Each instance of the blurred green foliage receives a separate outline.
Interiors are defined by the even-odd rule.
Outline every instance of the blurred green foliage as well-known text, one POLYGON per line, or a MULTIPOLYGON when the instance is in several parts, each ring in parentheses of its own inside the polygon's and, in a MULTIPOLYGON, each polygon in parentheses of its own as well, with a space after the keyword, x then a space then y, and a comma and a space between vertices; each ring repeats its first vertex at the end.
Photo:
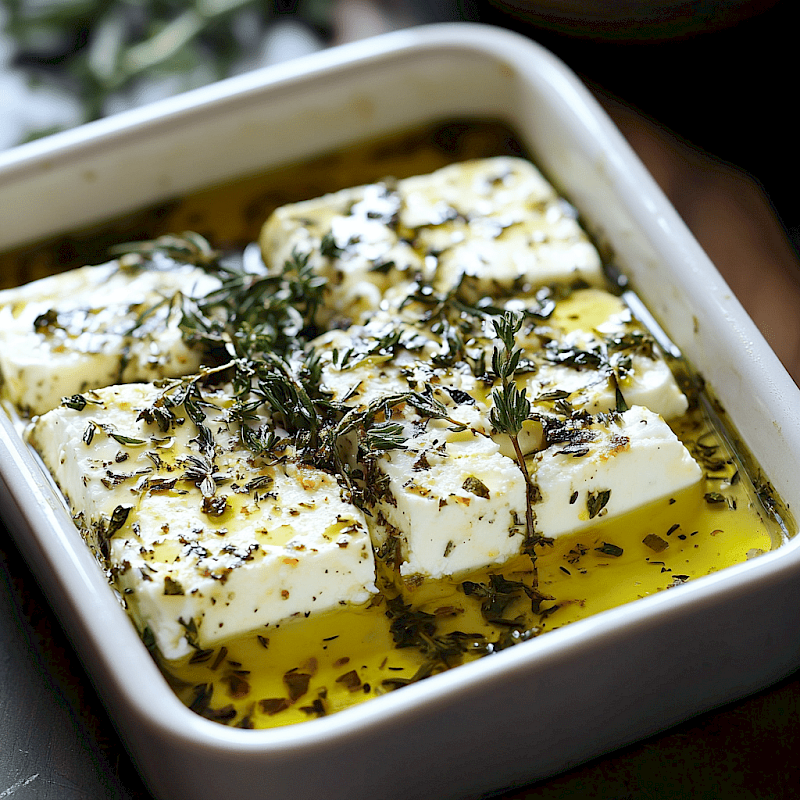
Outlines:
POLYGON ((329 37, 332 0, 276 0, 272 3, 255 0, 200 0, 189 4, 175 0, 3 0, 6 16, 6 32, 14 42, 13 66, 24 71, 31 81, 51 83, 80 99, 84 122, 106 115, 112 98, 137 91, 149 81, 172 78, 180 91, 231 75, 257 53, 269 24, 278 18, 292 16, 309 25, 324 40, 329 37))

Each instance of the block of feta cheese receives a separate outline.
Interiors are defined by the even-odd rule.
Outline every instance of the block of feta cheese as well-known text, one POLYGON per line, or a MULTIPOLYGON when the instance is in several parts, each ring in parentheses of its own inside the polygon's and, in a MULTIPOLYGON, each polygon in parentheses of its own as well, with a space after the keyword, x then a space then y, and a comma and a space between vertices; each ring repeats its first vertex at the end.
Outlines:
MULTIPOLYGON (((616 407, 616 388, 620 390, 627 405, 646 406, 667 419, 674 419, 686 412, 689 402, 678 386, 668 365, 658 356, 633 355, 627 366, 621 368, 613 353, 605 369, 589 370, 556 362, 542 364, 533 377, 524 381, 533 399, 545 397, 554 393, 567 393, 568 400, 575 410, 584 410, 592 414, 611 411, 616 407)), ((559 347, 553 347, 548 351, 555 359, 575 352, 567 343, 575 343, 579 351, 607 355, 603 342, 590 334, 581 337, 572 336, 559 347)))
POLYGON ((668 419, 675 419, 687 411, 688 401, 678 385, 668 365, 648 337, 644 340, 630 336, 616 350, 611 342, 594 332, 574 331, 559 340, 550 341, 543 350, 533 355, 532 361, 537 364, 535 373, 523 377, 521 383, 526 386, 534 402, 539 403, 544 398, 564 395, 574 410, 584 410, 592 414, 614 410, 616 406, 616 394, 618 388, 628 406, 638 405, 646 407, 668 419))
POLYGON ((430 326, 405 322, 393 313, 378 313, 364 325, 353 325, 345 330, 331 329, 313 340, 311 346, 318 357, 321 369, 321 388, 331 395, 331 399, 353 408, 363 408, 383 397, 410 391, 422 391, 428 386, 445 386, 455 394, 462 392, 477 393, 478 381, 465 362, 449 363, 447 357, 450 347, 446 336, 434 334, 430 326))
POLYGON ((661 417, 645 408, 633 407, 620 415, 583 419, 579 418, 563 423, 549 434, 556 441, 530 458, 528 464, 531 477, 537 488, 538 500, 533 507, 537 532, 550 539, 578 531, 699 485, 703 475, 699 465, 661 417))
POLYGON ((527 293, 539 287, 555 283, 571 285, 579 281, 599 286, 604 284, 599 254, 577 222, 575 209, 563 200, 531 162, 520 158, 498 157, 450 165, 426 176, 417 176, 398 182, 403 201, 400 222, 405 235, 412 235, 418 251, 434 255, 437 261, 435 284, 438 289, 448 291, 466 277, 481 294, 496 295, 514 288, 517 293, 527 293))
POLYGON ((199 353, 185 345, 179 327, 181 312, 180 295, 202 296, 220 285, 217 279, 194 267, 170 263, 168 268, 151 268, 114 261, 102 265, 84 267, 0 292, 0 375, 3 397, 25 416, 37 415, 57 406, 62 398, 88 389, 118 383, 178 376, 195 372, 199 365, 199 353))
POLYGON ((356 320, 363 314, 377 309, 386 290, 400 283, 411 282, 418 272, 428 272, 422 260, 410 243, 400 238, 397 232, 398 215, 402 201, 396 186, 387 182, 347 189, 317 198, 281 207, 274 211, 263 227, 260 237, 263 260, 272 271, 280 271, 285 263, 298 254, 309 259, 310 266, 327 280, 325 306, 317 316, 324 325, 337 315, 356 320))
POLYGON ((604 285, 599 255, 578 224, 573 212, 530 162, 519 158, 501 157, 454 164, 427 175, 350 189, 277 209, 263 227, 260 240, 264 261, 276 271, 296 253, 308 256, 313 268, 328 279, 328 304, 335 313, 354 319, 377 308, 387 289, 420 276, 441 291, 451 291, 466 279, 478 293, 494 295, 512 290, 527 292, 554 282, 604 285))
POLYGON ((204 390, 198 406, 205 415, 200 430, 182 404, 167 411, 162 390, 148 384, 130 384, 88 392, 83 409, 60 406, 32 423, 29 438, 68 500, 80 528, 106 562, 139 630, 149 631, 165 659, 183 658, 194 647, 207 648, 222 640, 291 619, 367 602, 376 590, 373 552, 363 513, 351 503, 331 474, 292 461, 289 449, 280 458, 256 456, 242 445, 240 432, 227 414, 232 401, 224 391, 204 390))
MULTIPOLYGON (((688 403, 662 353, 647 330, 634 318, 622 299, 602 289, 591 288, 577 290, 554 302, 550 316, 544 321, 524 325, 516 341, 529 368, 518 376, 518 384, 527 387, 529 398, 538 405, 547 397, 564 399, 576 410, 584 410, 591 414, 613 411, 617 406, 616 390, 620 391, 628 406, 644 406, 669 420, 679 417, 687 411, 688 403)), ((525 301, 511 300, 508 307, 524 312, 525 301)), ((483 342, 487 359, 495 342, 483 342)))
POLYGON ((413 580, 423 577, 436 579, 465 573, 507 561, 521 552, 525 540, 526 488, 522 472, 513 460, 501 454, 499 445, 486 434, 485 416, 467 404, 453 407, 452 418, 465 426, 461 429, 448 420, 404 420, 405 446, 382 454, 375 462, 373 480, 378 489, 371 509, 374 521, 373 531, 379 555, 394 563, 403 578, 413 580))

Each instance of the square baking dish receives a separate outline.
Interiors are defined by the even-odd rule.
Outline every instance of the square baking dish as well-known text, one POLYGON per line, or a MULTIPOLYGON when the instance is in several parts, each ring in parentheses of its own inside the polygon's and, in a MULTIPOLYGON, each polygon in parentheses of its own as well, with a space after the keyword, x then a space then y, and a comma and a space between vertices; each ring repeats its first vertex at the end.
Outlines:
MULTIPOLYGON (((179 702, 141 642, 54 489, 6 416, 0 413, 0 474, 4 517, 85 664, 127 748, 155 796, 167 800, 219 798, 465 798, 542 778, 754 691, 786 675, 800 664, 800 555, 796 538, 758 558, 579 622, 340 713, 294 726, 258 731, 228 728, 194 714, 179 702)), ((249 74, 0 154, 0 251, 92 225, 195 190, 301 160, 344 146, 449 118, 499 119, 515 131, 535 161, 578 209, 590 232, 614 253, 615 262, 715 393, 730 424, 789 510, 800 500, 800 392, 628 145, 583 85, 563 64, 534 43, 509 32, 475 25, 449 24, 410 29, 338 48, 249 74)))

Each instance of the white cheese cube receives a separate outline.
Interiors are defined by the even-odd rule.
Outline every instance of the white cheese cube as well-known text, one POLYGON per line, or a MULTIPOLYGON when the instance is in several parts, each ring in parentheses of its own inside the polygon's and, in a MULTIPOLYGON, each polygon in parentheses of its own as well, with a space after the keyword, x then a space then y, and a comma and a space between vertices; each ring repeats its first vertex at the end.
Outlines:
POLYGON ((495 296, 515 289, 526 292, 557 281, 571 284, 580 281, 603 286, 600 256, 578 224, 574 213, 530 162, 518 158, 500 157, 454 164, 427 175, 400 180, 391 186, 382 184, 358 187, 277 209, 264 226, 260 240, 265 262, 277 271, 296 252, 308 257, 314 268, 328 279, 329 303, 334 311, 355 320, 378 307, 381 300, 398 283, 411 285, 417 273, 446 293, 468 278, 474 291, 495 296))
POLYGON ((461 431, 453 431, 450 422, 430 419, 421 431, 419 422, 407 422, 404 427, 407 434, 406 449, 391 450, 377 459, 376 466, 382 484, 378 501, 372 510, 377 524, 372 526, 379 550, 397 565, 401 576, 407 579, 422 577, 437 579, 503 563, 521 552, 525 537, 526 489, 522 472, 513 460, 501 454, 499 445, 486 435, 481 414, 467 406, 461 406, 452 413, 469 427, 461 431))
POLYGON ((592 414, 613 411, 616 407, 616 387, 620 390, 628 406, 644 406, 667 419, 674 419, 685 413, 688 407, 688 400, 681 391, 668 365, 660 356, 651 357, 640 355, 634 355, 620 378, 615 378, 614 359, 609 362, 609 368, 604 370, 570 368, 551 364, 542 364, 534 376, 523 381, 534 399, 559 391, 568 393, 570 403, 574 409, 587 411, 592 414))
POLYGON ((364 325, 354 325, 345 330, 330 330, 313 340, 310 345, 319 357, 321 368, 321 388, 330 394, 333 400, 353 408, 363 409, 380 398, 410 391, 424 391, 427 386, 445 386, 456 393, 460 391, 474 394, 478 381, 464 362, 448 366, 438 366, 435 359, 447 351, 448 345, 442 343, 442 337, 433 334, 429 326, 408 324, 394 315, 379 313, 364 325))
POLYGON ((199 366, 199 352, 186 347, 179 328, 181 317, 180 295, 204 294, 219 286, 218 280, 193 267, 173 265, 172 269, 151 269, 123 266, 117 261, 98 266, 85 267, 0 292, 0 373, 5 398, 25 415, 40 414, 58 405, 63 397, 110 384, 179 376, 195 372, 199 366))
POLYGON ((324 323, 337 314, 357 319, 364 313, 377 309, 385 290, 399 282, 411 281, 416 273, 424 269, 421 259, 408 242, 400 240, 397 234, 397 215, 402 201, 396 189, 385 184, 375 184, 350 189, 278 208, 265 224, 261 232, 260 241, 264 261, 272 271, 280 271, 285 263, 298 254, 307 258, 314 271, 327 278, 325 307, 320 313, 320 321, 324 323))
POLYGON ((241 445, 238 429, 225 420, 230 398, 223 392, 204 391, 205 426, 213 436, 213 454, 203 447, 199 431, 179 405, 175 410, 178 420, 165 432, 145 418, 161 393, 151 385, 131 384, 91 392, 84 410, 60 407, 38 418, 28 435, 66 496, 82 530, 104 556, 139 630, 150 629, 161 653, 168 659, 183 657, 192 645, 205 648, 225 639, 297 617, 365 603, 376 590, 373 552, 363 513, 346 498, 333 475, 288 460, 256 457, 241 445))
POLYGON ((535 364, 534 370, 519 377, 532 400, 567 392, 569 404, 576 410, 584 410, 592 414, 614 410, 617 404, 616 389, 620 390, 628 406, 644 406, 668 420, 679 417, 687 411, 688 403, 663 355, 647 331, 636 321, 622 300, 606 291, 592 288, 578 290, 556 303, 550 319, 518 337, 524 358, 535 364))
POLYGON ((534 455, 529 461, 530 477, 537 487, 540 500, 533 506, 537 532, 551 538, 573 533, 700 484, 703 474, 700 467, 662 418, 647 409, 634 407, 620 415, 607 419, 600 418, 585 426, 580 420, 566 423, 562 439, 534 455))
POLYGON ((530 162, 519 158, 499 157, 454 164, 427 175, 414 177, 398 182, 403 201, 400 219, 403 228, 413 231, 416 247, 424 253, 435 253, 438 261, 435 284, 442 292, 454 288, 465 275, 484 293, 494 296, 513 289, 524 292, 555 282, 571 284, 579 280, 603 286, 600 256, 576 221, 574 210, 559 197, 553 188, 530 162))

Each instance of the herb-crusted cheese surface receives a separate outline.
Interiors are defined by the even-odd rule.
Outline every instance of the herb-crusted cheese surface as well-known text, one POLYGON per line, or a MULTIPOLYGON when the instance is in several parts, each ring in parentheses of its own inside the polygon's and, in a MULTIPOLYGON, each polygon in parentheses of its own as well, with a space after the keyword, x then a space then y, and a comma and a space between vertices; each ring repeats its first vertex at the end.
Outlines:
POLYGON ((447 419, 424 423, 419 418, 403 422, 404 448, 388 451, 375 461, 374 471, 381 488, 369 506, 374 516, 374 537, 380 551, 391 550, 384 557, 396 564, 403 578, 415 580, 465 574, 491 565, 504 563, 521 552, 525 538, 526 489, 524 477, 513 460, 500 452, 500 447, 489 435, 485 416, 472 406, 453 407, 451 419, 458 417, 459 426, 447 419))
POLYGON ((30 437, 109 567, 140 629, 150 631, 162 655, 170 660, 189 654, 193 645, 202 647, 291 618, 367 602, 376 591, 373 552, 363 512, 346 500, 336 479, 329 474, 292 461, 289 444, 284 462, 272 463, 256 457, 241 444, 237 428, 229 424, 225 413, 232 403, 229 392, 204 393, 206 441, 181 405, 175 408, 175 422, 163 432, 149 413, 164 395, 152 385, 132 384, 90 392, 84 409, 60 407, 39 418, 30 437))
MULTIPOLYGON (((143 332, 163 380, 138 384, 134 338, 126 333, 109 346, 108 387, 94 390, 62 380, 56 358, 41 368, 48 399, 31 401, 30 387, 13 362, 1 362, 7 398, 29 414, 66 395, 63 405, 33 420, 28 431, 139 628, 166 670, 179 676, 181 698, 198 713, 228 724, 263 727, 319 716, 529 639, 562 624, 669 587, 771 548, 774 531, 733 454, 681 389, 666 357, 623 301, 605 288, 599 255, 566 204, 528 161, 505 157, 456 163, 427 175, 368 184, 280 207, 265 222, 258 246, 247 247, 240 262, 220 258, 205 241, 167 237, 133 248, 138 272, 105 267, 109 280, 156 280, 173 259, 175 280, 153 289, 161 301, 134 312, 130 299, 108 310, 143 332)), ((21 326, 51 345, 67 334, 66 318, 54 298, 70 280, 75 298, 98 289, 90 268, 42 285, 39 310, 21 326)), ((37 289, 23 302, 8 295, 0 314, 21 314, 37 289)))
POLYGON ((309 256, 315 270, 327 278, 330 288, 330 313, 355 319, 377 308, 387 289, 421 277, 441 292, 448 292, 466 280, 477 293, 528 291, 553 283, 586 283, 602 286, 603 280, 599 255, 576 221, 574 212, 557 194, 530 162, 516 158, 494 158, 452 165, 427 175, 355 188, 278 209, 264 227, 260 241, 266 262, 281 263, 295 251, 309 256))
POLYGON ((167 269, 143 267, 134 260, 130 263, 116 261, 100 266, 86 267, 37 281, 22 287, 0 291, 0 371, 5 399, 29 415, 42 413, 58 405, 65 396, 123 381, 146 380, 189 374, 200 366, 199 353, 186 344, 179 328, 181 317, 180 295, 205 294, 218 286, 218 279, 190 266, 171 263, 167 269))
POLYGON ((524 356, 531 360, 533 368, 524 379, 529 392, 534 397, 550 396, 554 393, 567 393, 572 407, 594 413, 611 411, 616 405, 616 388, 620 389, 628 405, 646 407, 668 420, 678 418, 688 410, 688 403, 663 355, 655 345, 651 336, 633 316, 621 299, 604 290, 584 288, 554 303, 552 314, 543 324, 521 331, 520 344, 524 356))
POLYGON ((539 493, 534 506, 537 528, 545 537, 551 538, 579 531, 602 519, 609 520, 646 505, 651 505, 663 498, 677 496, 684 490, 694 487, 699 500, 702 471, 696 461, 661 417, 643 407, 632 407, 621 415, 608 419, 581 419, 554 426, 547 435, 554 442, 532 457, 531 471, 539 493))

